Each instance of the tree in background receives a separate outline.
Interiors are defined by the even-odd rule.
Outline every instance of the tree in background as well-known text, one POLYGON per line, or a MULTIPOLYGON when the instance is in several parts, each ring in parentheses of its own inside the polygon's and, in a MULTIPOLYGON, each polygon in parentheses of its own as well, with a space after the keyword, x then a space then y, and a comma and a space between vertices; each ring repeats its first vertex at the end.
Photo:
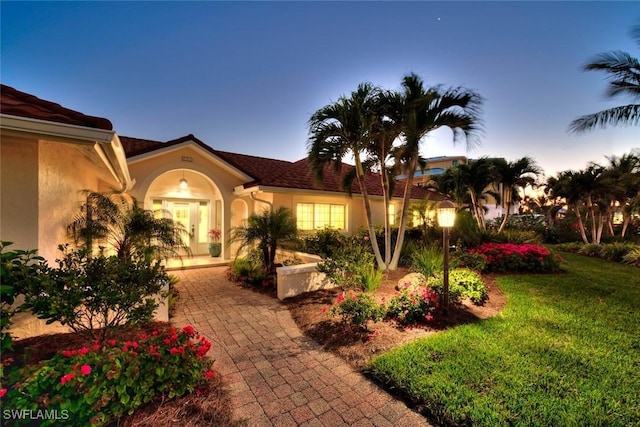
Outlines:
POLYGON ((505 212, 500 226, 498 232, 502 232, 508 221, 512 204, 519 200, 519 190, 535 184, 537 178, 541 172, 541 170, 533 159, 528 157, 524 157, 515 161, 507 161, 501 158, 493 159, 493 169, 495 174, 496 180, 500 187, 501 199, 502 204, 505 208, 505 212))

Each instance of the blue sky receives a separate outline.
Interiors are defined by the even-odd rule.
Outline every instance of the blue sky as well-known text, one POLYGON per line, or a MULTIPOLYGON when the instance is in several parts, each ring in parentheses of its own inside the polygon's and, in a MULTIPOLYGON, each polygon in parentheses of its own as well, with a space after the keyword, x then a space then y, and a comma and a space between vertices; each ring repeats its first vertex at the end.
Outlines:
POLYGON ((584 168, 588 161, 606 162, 604 155, 621 155, 640 145, 638 128, 618 127, 573 136, 566 131, 570 122, 578 116, 629 102, 624 99, 613 102, 604 99, 605 77, 597 72, 582 72, 582 66, 597 53, 622 49, 638 57, 640 50, 628 33, 632 25, 640 23, 640 2, 192 2, 1 2, 1 82, 84 113, 110 118, 119 135, 167 141, 191 133, 216 149, 295 161, 305 156, 308 133, 307 121, 312 113, 367 81, 391 89, 399 89, 402 76, 414 71, 430 85, 461 86, 478 91, 484 98, 484 132, 480 146, 468 152, 464 144, 452 145, 450 131, 439 131, 424 141, 422 153, 425 157, 446 155, 499 156, 512 160, 530 155, 551 175, 560 170, 584 168))

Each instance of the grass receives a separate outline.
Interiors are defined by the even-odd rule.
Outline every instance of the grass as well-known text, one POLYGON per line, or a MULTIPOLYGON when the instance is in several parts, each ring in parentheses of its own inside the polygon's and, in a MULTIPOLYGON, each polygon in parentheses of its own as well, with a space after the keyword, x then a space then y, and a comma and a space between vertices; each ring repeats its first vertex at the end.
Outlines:
POLYGON ((366 370, 370 375, 406 396, 420 407, 433 422, 446 425, 499 426, 640 426, 640 275, 637 267, 626 266, 573 254, 564 254, 566 273, 551 275, 517 275, 499 277, 497 283, 508 296, 507 306, 499 316, 472 324, 461 326, 434 336, 417 340, 374 359, 366 370))

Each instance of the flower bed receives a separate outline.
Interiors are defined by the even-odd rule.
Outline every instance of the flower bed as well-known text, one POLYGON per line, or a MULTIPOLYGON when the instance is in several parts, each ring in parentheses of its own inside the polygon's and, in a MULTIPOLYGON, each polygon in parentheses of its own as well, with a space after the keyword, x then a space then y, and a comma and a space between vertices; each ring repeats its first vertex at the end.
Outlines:
POLYGON ((477 247, 471 249, 467 252, 479 254, 486 259, 487 263, 483 271, 486 272, 505 273, 510 272, 522 272, 545 273, 558 271, 561 259, 557 256, 553 254, 544 246, 533 244, 489 243, 485 243, 477 247))
MULTIPOLYGON (((160 394, 170 398, 198 391, 207 379, 216 374, 210 369, 213 362, 205 357, 212 344, 191 326, 185 326, 181 331, 171 327, 161 328, 140 336, 136 339, 122 342, 111 340, 57 353, 50 359, 20 368, 9 366, 4 368, 6 377, 0 390, 2 409, 9 413, 34 414, 45 412, 56 415, 55 419, 44 419, 40 425, 59 425, 61 420, 67 425, 102 425, 132 412, 137 408, 160 394)), ((15 425, 30 425, 31 420, 26 416, 15 420, 15 425)))

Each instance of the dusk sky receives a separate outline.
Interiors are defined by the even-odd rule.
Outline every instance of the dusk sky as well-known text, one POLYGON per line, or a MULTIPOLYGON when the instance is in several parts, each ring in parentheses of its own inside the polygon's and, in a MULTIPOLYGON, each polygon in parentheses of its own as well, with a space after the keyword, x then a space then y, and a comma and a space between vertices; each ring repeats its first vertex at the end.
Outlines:
POLYGON ((294 161, 307 156, 308 118, 318 109, 353 91, 359 83, 367 81, 388 89, 399 89, 403 76, 413 71, 422 77, 427 85, 462 86, 479 92, 485 99, 481 145, 469 152, 463 144, 453 145, 450 131, 439 131, 424 141, 421 153, 426 157, 447 155, 496 156, 512 160, 525 156, 533 157, 550 176, 560 170, 584 168, 589 161, 606 162, 605 156, 620 155, 640 146, 638 127, 612 127, 579 135, 568 134, 568 126, 575 117, 631 102, 628 98, 609 101, 605 98, 605 79, 602 73, 582 71, 582 66, 600 52, 623 49, 638 58, 640 49, 629 34, 632 26, 640 23, 640 2, 192 2, 1 2, 1 83, 84 113, 109 118, 119 135, 165 141, 191 133, 215 149, 294 161))

